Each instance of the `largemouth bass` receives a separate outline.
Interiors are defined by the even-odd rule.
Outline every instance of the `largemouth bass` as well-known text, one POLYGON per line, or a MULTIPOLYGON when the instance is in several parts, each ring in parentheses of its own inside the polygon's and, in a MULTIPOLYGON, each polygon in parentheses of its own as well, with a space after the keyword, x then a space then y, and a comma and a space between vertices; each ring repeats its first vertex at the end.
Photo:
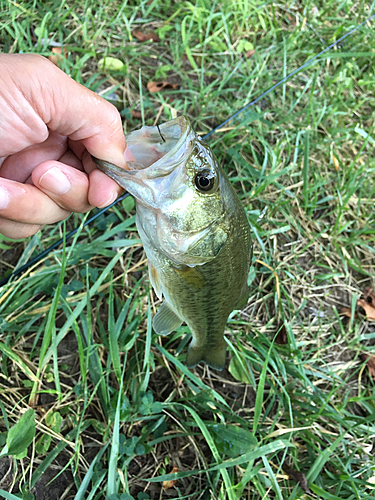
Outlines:
POLYGON ((235 309, 242 309, 248 301, 248 287, 247 282, 252 250, 249 224, 241 203, 228 178, 208 146, 193 130, 187 117, 181 117, 156 127, 144 127, 127 135, 127 144, 137 161, 128 162, 128 171, 105 161, 93 158, 98 167, 134 196, 136 203, 136 224, 148 259, 150 279, 157 296, 164 301, 153 319, 153 328, 159 335, 167 335, 186 322, 192 333, 193 338, 187 354, 186 363, 190 369, 202 361, 215 369, 222 370, 225 364, 226 348, 224 332, 229 314, 235 309))

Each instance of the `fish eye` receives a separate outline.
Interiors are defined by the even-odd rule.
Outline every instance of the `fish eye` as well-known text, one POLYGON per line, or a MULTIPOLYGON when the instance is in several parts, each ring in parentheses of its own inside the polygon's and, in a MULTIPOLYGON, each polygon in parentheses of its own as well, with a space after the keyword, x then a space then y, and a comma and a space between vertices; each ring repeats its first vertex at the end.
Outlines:
POLYGON ((196 175, 194 180, 196 188, 198 189, 198 191, 207 193, 213 190, 216 186, 216 176, 214 172, 210 170, 203 170, 196 175))

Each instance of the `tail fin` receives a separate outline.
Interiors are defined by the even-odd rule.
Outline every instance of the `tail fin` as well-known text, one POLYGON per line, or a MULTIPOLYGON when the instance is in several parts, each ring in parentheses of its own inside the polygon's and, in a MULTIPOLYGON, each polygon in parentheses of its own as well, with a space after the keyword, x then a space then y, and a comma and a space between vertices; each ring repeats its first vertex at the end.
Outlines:
POLYGON ((205 362, 208 366, 212 368, 220 371, 224 368, 226 356, 226 346, 225 342, 214 348, 205 346, 197 347, 194 346, 194 340, 190 346, 188 351, 186 360, 186 364, 188 368, 192 368, 196 366, 199 362, 205 362))

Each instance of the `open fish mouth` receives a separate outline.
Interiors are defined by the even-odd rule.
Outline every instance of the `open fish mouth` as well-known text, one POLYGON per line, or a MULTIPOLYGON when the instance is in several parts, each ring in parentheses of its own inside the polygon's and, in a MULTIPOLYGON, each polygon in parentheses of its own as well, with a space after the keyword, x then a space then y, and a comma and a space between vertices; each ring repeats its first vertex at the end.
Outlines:
POLYGON ((127 161, 129 171, 142 170, 145 175, 150 179, 169 174, 178 164, 182 162, 190 145, 189 136, 193 139, 196 136, 191 127, 189 120, 182 116, 158 126, 145 126, 138 130, 131 132, 126 136, 127 146, 135 157, 136 161, 127 161))
POLYGON ((175 172, 189 157, 193 149, 196 136, 187 117, 182 116, 158 126, 145 126, 138 130, 132 132, 126 136, 127 146, 136 160, 127 162, 127 169, 121 168, 108 162, 93 157, 94 163, 104 172, 136 198, 139 203, 155 210, 159 209, 160 197, 163 193, 170 192, 170 181, 176 178, 175 172))

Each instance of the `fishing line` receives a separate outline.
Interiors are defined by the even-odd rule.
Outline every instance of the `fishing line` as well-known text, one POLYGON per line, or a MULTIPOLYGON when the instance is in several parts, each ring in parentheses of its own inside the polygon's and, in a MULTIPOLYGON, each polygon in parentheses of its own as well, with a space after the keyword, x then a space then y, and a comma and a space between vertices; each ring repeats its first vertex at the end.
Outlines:
POLYGON ((224 122, 217 126, 204 136, 204 140, 210 136, 236 117, 250 107, 254 105, 267 95, 273 90, 277 88, 284 83, 290 78, 294 76, 302 70, 309 66, 322 55, 337 45, 342 41, 359 29, 365 24, 371 21, 375 17, 375 13, 373 15, 363 22, 344 35, 338 40, 333 43, 314 56, 298 68, 290 73, 268 89, 259 96, 252 101, 247 104, 232 115, 224 121, 224 122))
MULTIPOLYGON (((309 66, 322 55, 336 46, 341 42, 354 33, 367 23, 368 23, 375 18, 375 13, 367 19, 345 34, 340 38, 328 46, 316 55, 311 58, 298 68, 290 73, 250 102, 234 113, 219 125, 203 136, 203 140, 209 138, 209 137, 246 110, 261 100, 273 90, 274 90, 301 71, 309 66)), ((62 243, 64 239, 62 238, 59 240, 25 264, 0 281, 0 287, 6 284, 9 280, 25 271, 33 265, 38 262, 54 249, 62 243)), ((79 229, 83 228, 92 222, 112 207, 127 197, 130 193, 126 193, 118 198, 110 205, 102 209, 89 219, 85 221, 83 225, 78 227, 66 235, 66 241, 76 234, 79 229)), ((158 124, 157 127, 161 138, 165 143, 165 140, 161 133, 158 124)))
MULTIPOLYGON (((33 265, 41 260, 53 250, 62 244, 64 240, 64 238, 61 238, 45 250, 29 261, 24 265, 14 271, 9 275, 4 278, 0 281, 0 287, 4 285, 12 278, 17 276, 25 271, 33 265)), ((100 210, 90 218, 85 221, 84 224, 79 226, 70 232, 65 236, 66 241, 75 235, 78 231, 94 221, 109 209, 119 202, 123 200, 131 194, 125 193, 114 201, 112 204, 100 210)))
POLYGON ((165 143, 166 141, 161 132, 159 125, 156 125, 160 136, 163 142, 165 143))

